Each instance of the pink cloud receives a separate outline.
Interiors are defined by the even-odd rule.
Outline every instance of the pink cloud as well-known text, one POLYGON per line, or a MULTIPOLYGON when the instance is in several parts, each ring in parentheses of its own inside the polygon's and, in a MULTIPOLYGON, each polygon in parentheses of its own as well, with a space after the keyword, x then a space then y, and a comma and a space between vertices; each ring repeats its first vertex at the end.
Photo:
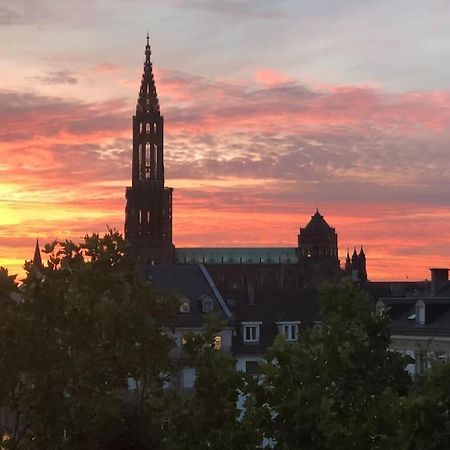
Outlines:
POLYGON ((279 71, 268 68, 269 69, 261 69, 255 72, 254 77, 256 82, 264 86, 270 86, 282 84, 293 81, 291 78, 279 71))

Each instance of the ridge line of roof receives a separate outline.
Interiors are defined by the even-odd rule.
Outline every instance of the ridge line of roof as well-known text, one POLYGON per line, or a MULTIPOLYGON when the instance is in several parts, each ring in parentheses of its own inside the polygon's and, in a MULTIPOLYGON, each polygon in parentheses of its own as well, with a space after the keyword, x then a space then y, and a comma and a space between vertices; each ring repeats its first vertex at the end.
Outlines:
POLYGON ((199 267, 203 275, 217 299, 223 310, 228 319, 232 319, 232 314, 221 295, 216 286, 205 266, 203 264, 199 264, 199 267))

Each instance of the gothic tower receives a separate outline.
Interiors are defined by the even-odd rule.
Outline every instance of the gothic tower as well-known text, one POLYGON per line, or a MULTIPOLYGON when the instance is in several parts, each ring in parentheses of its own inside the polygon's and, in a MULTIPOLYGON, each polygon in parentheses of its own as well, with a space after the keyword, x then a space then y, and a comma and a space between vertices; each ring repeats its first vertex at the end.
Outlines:
POLYGON ((172 243, 172 188, 164 187, 163 134, 163 117, 160 112, 159 105, 150 57, 151 53, 149 42, 149 38, 147 34, 144 68, 136 109, 136 113, 133 117, 132 181, 132 186, 126 188, 125 237, 131 244, 140 264, 173 263, 174 247, 172 243))
POLYGON ((335 229, 328 224, 318 210, 317 210, 309 222, 304 228, 300 228, 300 232, 298 236, 298 253, 299 261, 311 275, 318 275, 326 277, 334 277, 340 275, 340 269, 338 255, 337 235, 335 229))

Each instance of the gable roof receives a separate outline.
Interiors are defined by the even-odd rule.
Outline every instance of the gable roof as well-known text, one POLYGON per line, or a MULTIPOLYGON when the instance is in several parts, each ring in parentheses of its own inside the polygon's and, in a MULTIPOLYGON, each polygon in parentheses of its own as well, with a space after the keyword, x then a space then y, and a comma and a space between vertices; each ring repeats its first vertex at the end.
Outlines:
POLYGON ((202 299, 206 296, 213 299, 214 311, 221 318, 227 321, 231 320, 231 313, 222 298, 218 298, 218 292, 205 276, 204 272, 199 265, 155 265, 144 267, 145 275, 151 286, 157 289, 174 293, 181 299, 187 297, 190 301, 190 311, 187 313, 180 313, 177 320, 177 326, 186 327, 201 327, 203 324, 202 299))

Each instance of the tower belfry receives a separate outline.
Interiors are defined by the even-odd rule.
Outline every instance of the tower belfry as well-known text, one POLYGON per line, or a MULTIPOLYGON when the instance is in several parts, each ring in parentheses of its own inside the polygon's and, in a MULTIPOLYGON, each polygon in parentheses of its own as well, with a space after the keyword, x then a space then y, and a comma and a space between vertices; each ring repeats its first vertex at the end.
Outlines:
POLYGON ((132 175, 132 186, 126 189, 126 200, 125 237, 132 245, 135 253, 141 263, 171 263, 173 259, 172 228, 172 188, 164 187, 163 134, 163 117, 160 112, 159 105, 150 56, 151 52, 148 33, 145 51, 145 59, 142 77, 133 124, 132 175))

